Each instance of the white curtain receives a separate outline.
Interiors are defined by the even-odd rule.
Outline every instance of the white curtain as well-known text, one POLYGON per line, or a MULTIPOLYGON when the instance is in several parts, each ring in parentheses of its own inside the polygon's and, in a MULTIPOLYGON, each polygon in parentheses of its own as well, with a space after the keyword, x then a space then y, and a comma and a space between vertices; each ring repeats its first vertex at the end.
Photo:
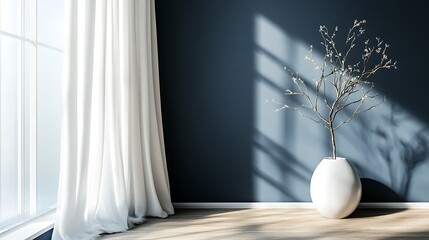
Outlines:
POLYGON ((143 221, 144 216, 166 217, 174 212, 170 197, 161 118, 154 0, 66 0, 66 37, 64 69, 64 106, 61 143, 61 163, 59 196, 56 221, 54 229, 53 239, 93 239, 103 232, 109 233, 125 231, 133 225, 143 221))

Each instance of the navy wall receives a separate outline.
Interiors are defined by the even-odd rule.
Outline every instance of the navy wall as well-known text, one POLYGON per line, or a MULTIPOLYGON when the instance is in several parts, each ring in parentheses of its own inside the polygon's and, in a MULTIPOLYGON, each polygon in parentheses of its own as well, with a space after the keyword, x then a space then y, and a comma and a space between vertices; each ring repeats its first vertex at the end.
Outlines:
POLYGON ((308 80, 316 74, 304 59, 310 44, 314 44, 316 55, 323 53, 320 48, 319 24, 333 28, 337 26, 345 32, 355 19, 367 19, 368 37, 380 36, 391 45, 391 56, 398 61, 398 70, 382 72, 376 76, 377 91, 388 97, 388 102, 378 108, 363 115, 337 133, 339 155, 348 158, 357 169, 364 185, 363 201, 429 201, 429 180, 425 175, 429 171, 428 128, 429 118, 427 94, 429 85, 427 77, 428 40, 427 25, 429 18, 422 1, 339 1, 224 0, 208 1, 192 0, 160 1, 156 2, 162 106, 165 138, 172 196, 174 202, 257 201, 309 201, 309 183, 312 171, 324 156, 330 156, 329 133, 320 126, 301 118, 294 113, 285 111, 275 112, 276 106, 265 100, 275 98, 285 101, 296 101, 282 98, 282 93, 290 86, 290 78, 282 68, 286 66, 299 72, 308 80))
POLYGON ((52 238, 53 230, 54 229, 51 229, 49 230, 38 237, 34 239, 36 240, 50 240, 52 238))

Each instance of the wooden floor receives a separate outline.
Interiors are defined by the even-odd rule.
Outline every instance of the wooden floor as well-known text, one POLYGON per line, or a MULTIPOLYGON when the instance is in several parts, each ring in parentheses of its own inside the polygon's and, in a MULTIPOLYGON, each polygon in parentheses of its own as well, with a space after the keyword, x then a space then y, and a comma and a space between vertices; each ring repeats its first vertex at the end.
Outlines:
POLYGON ((359 209, 347 219, 327 219, 319 215, 315 209, 246 209, 238 210, 234 209, 224 210, 193 209, 195 210, 177 209, 175 215, 165 219, 148 218, 146 222, 125 233, 105 235, 101 239, 129 240, 134 239, 381 239, 385 240, 396 239, 429 239, 429 209, 359 209))

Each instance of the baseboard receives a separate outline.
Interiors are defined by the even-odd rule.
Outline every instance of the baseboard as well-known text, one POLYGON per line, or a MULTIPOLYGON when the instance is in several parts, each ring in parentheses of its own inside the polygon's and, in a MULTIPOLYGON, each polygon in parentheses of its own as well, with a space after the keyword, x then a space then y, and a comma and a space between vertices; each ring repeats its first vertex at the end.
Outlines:
MULTIPOLYGON (((257 208, 314 208, 314 204, 310 202, 176 202, 178 203, 173 203, 174 207, 180 209, 188 209, 192 208, 201 209, 234 209, 257 208)), ((422 208, 429 208, 429 202, 365 202, 359 204, 358 208, 422 208)))

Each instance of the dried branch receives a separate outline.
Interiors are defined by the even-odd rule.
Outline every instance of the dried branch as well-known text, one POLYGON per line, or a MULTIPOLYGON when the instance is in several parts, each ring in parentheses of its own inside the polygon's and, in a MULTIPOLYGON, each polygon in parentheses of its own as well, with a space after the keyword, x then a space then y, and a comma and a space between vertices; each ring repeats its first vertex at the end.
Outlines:
POLYGON ((363 103, 363 101, 360 101, 359 105, 350 117, 346 120, 340 123, 333 129, 334 131, 341 127, 343 124, 347 123, 357 115, 361 113, 366 112, 378 106, 387 100, 388 99, 384 97, 380 102, 367 108, 363 110, 359 110, 363 103))
MULTIPOLYGON (((281 106, 274 111, 280 111, 284 109, 289 109, 297 111, 301 116, 306 118, 314 122, 322 125, 327 128, 328 128, 324 121, 320 120, 318 120, 302 112, 300 108, 298 107, 291 107, 286 104, 280 102, 274 99, 271 100, 271 101, 276 104, 281 106)), ((305 105, 301 105, 301 107, 312 108, 309 106, 305 105)))
POLYGON ((365 34, 366 30, 362 27, 367 22, 364 20, 359 21, 355 20, 346 37, 343 51, 339 51, 335 41, 338 28, 337 26, 331 34, 326 26, 320 26, 319 31, 322 38, 321 44, 325 51, 322 61, 316 60, 313 54, 313 45, 310 46, 309 55, 305 57, 320 73, 320 77, 315 83, 315 96, 311 97, 306 82, 296 73, 289 69, 285 68, 291 76, 296 90, 287 89, 285 95, 290 96, 303 96, 306 100, 306 104, 295 107, 291 107, 285 104, 273 100, 274 103, 281 105, 276 111, 288 108, 297 111, 300 115, 324 126, 330 131, 333 149, 333 157, 336 158, 335 131, 361 113, 366 112, 376 107, 386 101, 386 97, 374 104, 364 107, 366 102, 377 98, 379 94, 374 94, 374 83, 369 80, 375 73, 382 69, 396 69, 396 61, 394 62, 388 57, 387 53, 389 45, 383 42, 380 38, 376 38, 375 45, 372 46, 369 39, 363 42, 362 61, 354 63, 349 63, 348 57, 352 54, 360 37, 365 34), (338 115, 354 106, 354 110, 346 114, 346 119, 338 123, 336 120, 338 115), (314 114, 314 118, 300 110, 304 107, 314 114), (329 113, 322 110, 319 106, 322 101, 329 113), (329 96, 329 89, 334 92, 335 96, 329 96), (360 92, 360 98, 353 97, 360 92))

